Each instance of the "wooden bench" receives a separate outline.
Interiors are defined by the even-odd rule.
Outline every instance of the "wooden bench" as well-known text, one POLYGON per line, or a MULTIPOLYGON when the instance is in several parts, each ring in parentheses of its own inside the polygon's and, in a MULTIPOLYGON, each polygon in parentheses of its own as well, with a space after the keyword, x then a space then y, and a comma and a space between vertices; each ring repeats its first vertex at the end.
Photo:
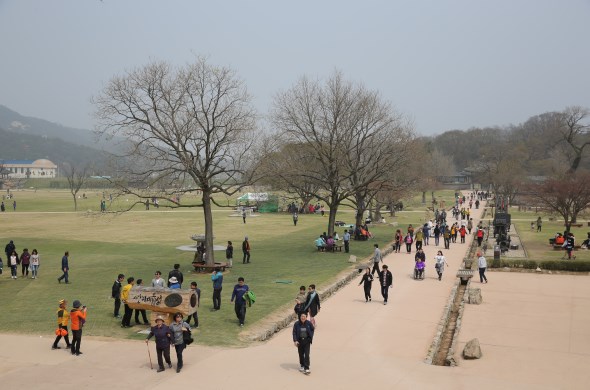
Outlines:
MULTIPOLYGON (((570 227, 576 227, 580 228, 583 227, 583 223, 572 223, 571 222, 570 227)), ((567 226, 565 223, 564 226, 567 226)))
POLYGON ((193 262, 192 264, 195 270, 195 272, 200 273, 210 273, 217 268, 221 268, 219 269, 223 272, 225 272, 227 266, 228 266, 226 262, 221 263, 217 263, 209 265, 205 263, 199 262, 193 262))

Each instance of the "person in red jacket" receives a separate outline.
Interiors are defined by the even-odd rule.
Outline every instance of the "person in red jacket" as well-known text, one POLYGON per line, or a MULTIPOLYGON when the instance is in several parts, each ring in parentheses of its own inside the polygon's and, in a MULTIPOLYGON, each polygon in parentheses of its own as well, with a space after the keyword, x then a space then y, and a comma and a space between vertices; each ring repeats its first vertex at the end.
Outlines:
POLYGON ((82 352, 80 352, 80 347, 82 335, 82 328, 86 320, 86 315, 87 311, 86 306, 81 306, 80 300, 75 300, 73 303, 73 308, 70 313, 71 326, 73 337, 71 344, 71 355, 81 356, 82 352))

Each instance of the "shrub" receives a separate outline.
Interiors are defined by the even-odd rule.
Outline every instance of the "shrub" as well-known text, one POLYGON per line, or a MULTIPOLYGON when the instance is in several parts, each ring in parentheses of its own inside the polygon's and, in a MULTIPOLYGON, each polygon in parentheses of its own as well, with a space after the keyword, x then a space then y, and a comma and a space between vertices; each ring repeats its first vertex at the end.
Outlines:
POLYGON ((575 272, 590 272, 590 262, 586 261, 557 260, 545 261, 526 260, 508 259, 503 259, 501 260, 493 260, 490 268, 501 268, 506 267, 510 268, 531 269, 536 269, 538 267, 545 270, 566 271, 575 272))

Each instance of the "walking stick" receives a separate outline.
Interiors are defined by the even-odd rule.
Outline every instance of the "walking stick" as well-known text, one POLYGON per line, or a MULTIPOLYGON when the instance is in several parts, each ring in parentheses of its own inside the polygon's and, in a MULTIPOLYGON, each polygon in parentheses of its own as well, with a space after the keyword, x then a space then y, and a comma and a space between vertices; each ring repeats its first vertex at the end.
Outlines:
POLYGON ((150 369, 154 370, 153 369, 153 365, 152 363, 151 354, 149 349, 149 345, 147 342, 146 344, 146 348, 147 346, 148 353, 150 364, 150 369))

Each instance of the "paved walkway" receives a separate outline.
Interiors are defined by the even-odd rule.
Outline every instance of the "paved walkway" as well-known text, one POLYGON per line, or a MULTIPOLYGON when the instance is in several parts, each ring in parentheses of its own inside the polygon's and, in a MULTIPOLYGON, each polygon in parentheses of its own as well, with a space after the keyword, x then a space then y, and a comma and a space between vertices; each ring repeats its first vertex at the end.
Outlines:
POLYGON ((185 367, 179 375, 171 369, 159 374, 150 370, 146 347, 143 342, 83 339, 83 357, 73 358, 65 351, 50 351, 48 337, 0 335, 0 381, 3 389, 31 388, 54 389, 106 388, 143 389, 196 386, 212 389, 296 389, 303 388, 348 389, 369 387, 384 389, 497 389, 501 387, 520 389, 586 389, 590 379, 590 352, 590 284, 587 276, 488 273, 489 284, 481 285, 484 303, 478 306, 468 305, 465 310, 458 351, 469 338, 479 337, 484 357, 475 361, 464 361, 458 356, 459 366, 454 368, 433 366, 423 363, 444 307, 455 281, 454 275, 461 262, 468 244, 451 244, 450 250, 444 251, 449 265, 441 282, 436 279, 433 258, 438 248, 426 245, 427 271, 425 281, 415 281, 412 277, 414 255, 392 254, 384 259, 395 276, 388 306, 383 305, 376 284, 373 288, 373 302, 365 303, 362 288, 354 281, 324 303, 318 318, 318 327, 311 354, 311 376, 305 376, 298 372, 297 352, 291 341, 290 329, 285 329, 267 342, 247 348, 233 349, 192 346, 185 351, 185 367))

